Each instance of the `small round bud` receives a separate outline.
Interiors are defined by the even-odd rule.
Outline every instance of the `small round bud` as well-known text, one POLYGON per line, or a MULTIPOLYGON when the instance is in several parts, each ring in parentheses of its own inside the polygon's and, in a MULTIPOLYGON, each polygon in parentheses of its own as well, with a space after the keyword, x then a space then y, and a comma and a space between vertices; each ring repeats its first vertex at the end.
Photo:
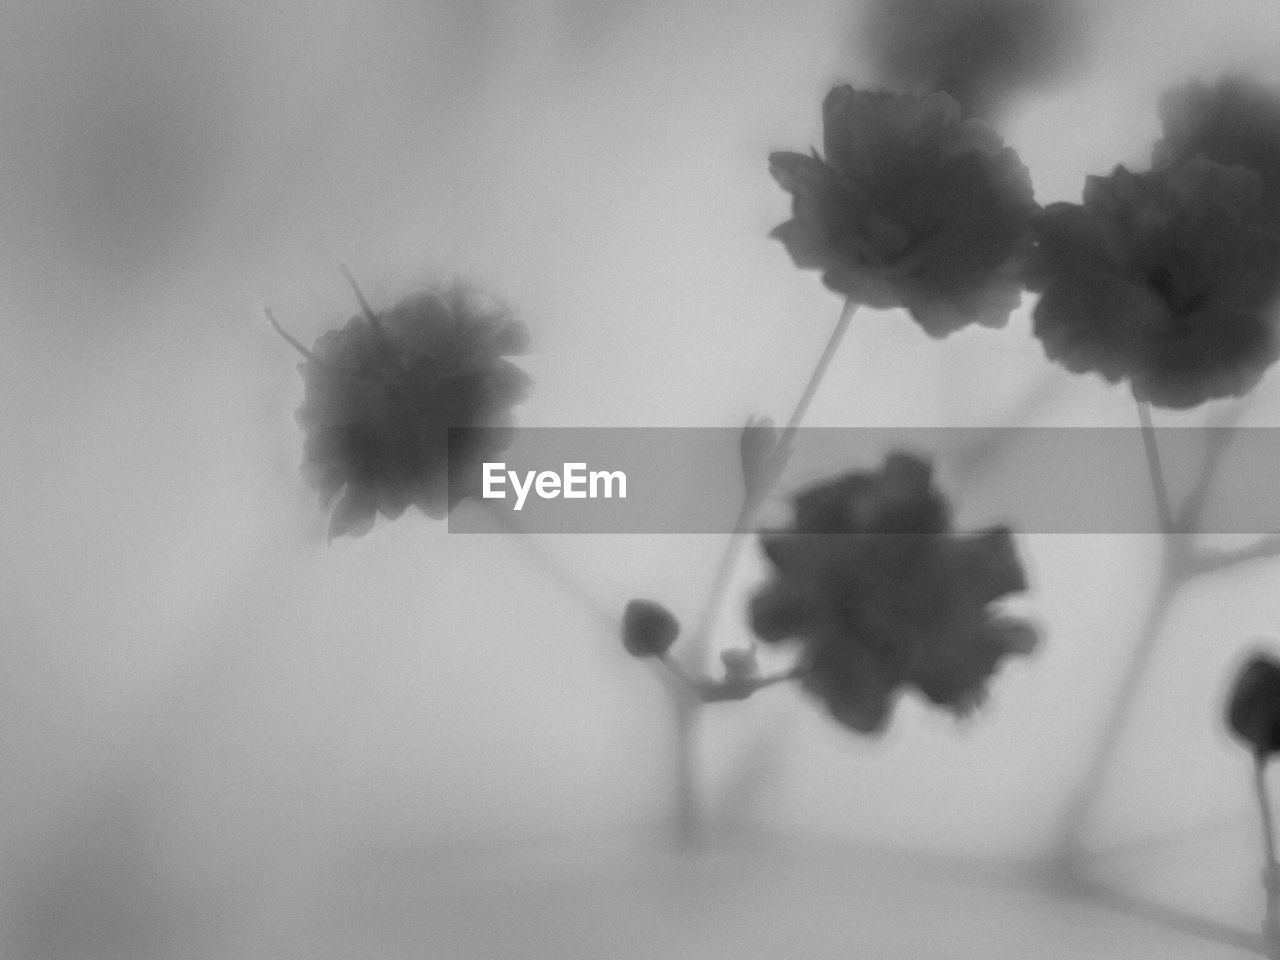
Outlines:
POLYGON ((623 644, 630 654, 637 657, 663 656, 675 641, 679 633, 679 622, 663 605, 649 600, 631 600, 625 610, 623 620, 623 644))
POLYGON ((1229 728, 1238 737, 1253 747, 1255 753, 1262 757, 1280 752, 1280 664, 1269 656, 1258 654, 1251 658, 1242 669, 1232 689, 1226 717, 1229 728))

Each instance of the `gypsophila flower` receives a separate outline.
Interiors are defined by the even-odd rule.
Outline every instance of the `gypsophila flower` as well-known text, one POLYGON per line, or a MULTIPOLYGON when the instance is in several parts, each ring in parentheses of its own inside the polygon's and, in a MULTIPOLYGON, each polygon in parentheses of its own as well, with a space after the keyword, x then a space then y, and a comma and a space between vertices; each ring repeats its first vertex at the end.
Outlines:
POLYGON ((1262 188, 1258 177, 1247 169, 1197 158, 1137 175, 1120 166, 1108 177, 1088 177, 1081 206, 1063 203, 1048 206, 1036 222, 1036 249, 1028 285, 1043 293, 1034 313, 1034 330, 1049 357, 1074 372, 1094 371, 1109 381, 1129 380, 1135 397, 1163 407, 1188 408, 1214 398, 1240 395, 1252 388, 1277 355, 1276 314, 1280 291, 1280 241, 1252 218, 1262 188))
POLYGON ((1173 166, 1199 156, 1221 164, 1244 166, 1258 175, 1262 188, 1260 202, 1253 207, 1257 215, 1268 219, 1274 229, 1280 216, 1280 93, 1245 77, 1224 77, 1214 84, 1193 82, 1165 93, 1161 103, 1163 137, 1154 148, 1153 157, 1156 166, 1173 166))
POLYGON ((1001 598, 1027 588, 1009 530, 998 527, 970 536, 952 532, 946 501, 933 483, 930 464, 914 456, 894 453, 876 472, 855 472, 815 486, 797 496, 792 529, 763 536, 764 549, 776 575, 752 600, 752 628, 766 642, 793 640, 801 645, 799 676, 804 687, 822 701, 835 719, 858 732, 878 733, 888 721, 897 694, 905 688, 916 688, 934 703, 963 715, 983 701, 987 681, 1006 655, 1029 653, 1035 646, 1035 633, 1026 622, 1000 614, 992 605, 1001 598))
POLYGON ((1062 78, 1079 59, 1084 17, 1080 5, 1072 0, 871 0, 862 17, 857 41, 863 55, 870 61, 878 79, 892 87, 919 92, 945 91, 958 101, 967 115, 989 117, 996 115, 1016 93, 1062 78))
POLYGON ((412 504, 437 519, 477 488, 480 464, 505 446, 513 405, 525 397, 530 383, 526 374, 503 357, 527 350, 527 333, 506 307, 466 285, 456 284, 411 295, 382 313, 355 314, 343 328, 323 334, 300 369, 305 381, 305 398, 296 416, 306 432, 303 472, 333 506, 329 539, 342 534, 361 535, 370 530, 378 513, 394 520, 412 504), (451 450, 449 428, 465 428, 454 432, 451 450))
POLYGON ((1280 751, 1280 663, 1270 656, 1258 654, 1252 657, 1241 670, 1233 687, 1228 704, 1226 718, 1229 729, 1238 737, 1247 743, 1259 756, 1268 756, 1280 751))
POLYGON ((955 100, 940 92, 925 97, 857 91, 847 86, 834 88, 824 101, 824 156, 782 152, 770 155, 770 169, 777 182, 793 195, 793 217, 771 233, 783 242, 797 267, 821 269, 826 286, 875 308, 905 307, 928 334, 940 338, 971 323, 1001 326, 1021 299, 1020 261, 1035 205, 1029 173, 1014 151, 983 121, 963 118, 955 100))

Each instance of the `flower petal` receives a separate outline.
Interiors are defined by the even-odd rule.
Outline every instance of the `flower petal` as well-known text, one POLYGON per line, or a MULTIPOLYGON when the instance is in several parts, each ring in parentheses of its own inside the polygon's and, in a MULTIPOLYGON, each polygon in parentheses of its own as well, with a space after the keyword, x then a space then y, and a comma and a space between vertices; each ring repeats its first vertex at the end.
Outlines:
POLYGON ((1074 372, 1097 372, 1110 382, 1127 379, 1136 397, 1164 407, 1187 408, 1215 398, 1240 395, 1252 388, 1280 353, 1276 332, 1280 300, 1280 238, 1260 228, 1249 212, 1258 204, 1259 178, 1244 167, 1228 167, 1195 157, 1178 166, 1135 175, 1119 166, 1110 176, 1088 179, 1082 205, 1056 204, 1046 209, 1034 224, 1036 242, 1029 282, 1043 294, 1034 311, 1033 329, 1049 357, 1074 372))
POLYGON ((930 700, 959 714, 972 709, 986 696, 986 684, 1004 656, 1029 653, 1037 643, 1034 630, 1023 621, 1000 616, 992 603, 1027 586, 1010 531, 1002 526, 966 536, 951 532, 949 506, 935 486, 930 462, 912 454, 895 452, 875 471, 849 473, 810 487, 798 494, 792 529, 762 537, 765 555, 774 567, 774 578, 751 600, 751 628, 765 641, 793 639, 801 643, 802 682, 843 725, 862 732, 877 732, 886 724, 898 690, 914 685, 930 700))
POLYGON ((823 270, 823 283, 858 303, 880 308, 906 306, 931 336, 941 337, 971 323, 1001 326, 1018 303, 1021 262, 1035 205, 1029 172, 991 127, 979 121, 962 119, 957 103, 941 92, 924 97, 860 91, 844 86, 833 89, 824 100, 824 158, 785 152, 770 155, 770 173, 793 197, 793 218, 774 230, 798 267, 823 270))
POLYGON ((313 360, 301 366, 307 391, 296 418, 306 432, 304 473, 328 502, 343 491, 333 508, 330 535, 361 535, 370 529, 378 513, 395 520, 412 504, 437 519, 478 488, 480 460, 510 443, 510 409, 527 396, 531 384, 528 375, 503 357, 527 348, 527 332, 504 305, 468 287, 457 285, 414 293, 373 319, 362 314, 317 339, 313 360), (478 432, 474 445, 461 444, 451 453, 448 440, 450 427, 493 428, 478 432))

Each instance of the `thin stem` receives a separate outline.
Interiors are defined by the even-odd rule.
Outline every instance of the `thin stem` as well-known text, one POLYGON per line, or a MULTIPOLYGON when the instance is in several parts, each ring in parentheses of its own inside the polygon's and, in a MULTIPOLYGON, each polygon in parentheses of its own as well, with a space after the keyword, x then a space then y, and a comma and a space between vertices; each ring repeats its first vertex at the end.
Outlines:
POLYGON ((482 506, 496 519, 506 532, 514 536, 524 547, 532 560, 548 577, 556 582, 590 612, 602 627, 617 636, 621 628, 620 618, 602 606, 584 584, 570 572, 512 517, 510 511, 502 509, 491 502, 483 502, 482 506))
MULTIPOLYGON (((857 310, 858 304, 850 298, 846 300, 841 313, 823 352, 812 373, 801 397, 780 437, 774 454, 783 458, 783 464, 790 453, 789 447, 808 410, 810 404, 830 365, 857 310)), ((776 477, 780 472, 780 467, 773 472, 776 477)))
POLYGON ((1280 555, 1280 534, 1270 534, 1242 547, 1224 550, 1200 548, 1190 553, 1187 561, 1189 575, 1202 575, 1222 571, 1238 565, 1257 560, 1273 559, 1280 555))
MULTIPOLYGON (((1244 547, 1222 551, 1199 548, 1188 538, 1195 533, 1222 456, 1234 432, 1234 420, 1219 426, 1210 437, 1201 471, 1179 514, 1174 516, 1148 405, 1139 402, 1138 408, 1147 462, 1160 523, 1162 552, 1159 580, 1130 661, 1084 777, 1065 814, 1058 852, 1061 865, 1073 881, 1089 883, 1079 870, 1082 837, 1109 769, 1114 763, 1141 681, 1147 670, 1162 627, 1181 588, 1193 578, 1252 561, 1280 556, 1280 535, 1265 536, 1244 547)), ((1104 900, 1124 910, 1145 915, 1165 925, 1226 943, 1234 941, 1244 949, 1258 950, 1273 960, 1280 960, 1280 871, 1276 851, 1276 831, 1265 778, 1265 756, 1255 756, 1254 786, 1260 812, 1265 864, 1263 882, 1267 907, 1260 941, 1208 921, 1108 891, 1104 900)))
POLYGON ((1266 758, 1259 753, 1255 753, 1254 762, 1254 778, 1255 796, 1258 801, 1263 834, 1265 863, 1269 869, 1273 869, 1277 862, 1276 836, 1274 821, 1265 774, 1266 770, 1266 758))
POLYGON ((1168 535, 1176 530, 1176 523, 1171 506, 1150 411, 1149 404, 1145 401, 1138 401, 1137 405, 1146 457, 1152 484, 1161 531, 1168 535))
POLYGON ((669 672, 674 683, 672 690, 674 713, 675 754, 674 777, 675 805, 675 832, 677 844, 682 850, 696 850, 704 838, 704 820, 698 794, 696 774, 697 769, 696 756, 697 731, 701 718, 701 707, 706 703, 745 699, 757 690, 795 678, 795 671, 762 677, 729 678, 719 681, 690 674, 673 658, 663 654, 659 661, 669 672))
POLYGON ((969 428, 964 431, 966 442, 958 446, 950 455, 953 470, 957 478, 971 476, 998 463, 1005 450, 1019 438, 1021 426, 1034 421, 1036 413, 1061 390, 1060 382, 1046 375, 1034 383, 1012 407, 1002 424, 980 429, 969 428))
POLYGON ((1138 401, 1137 405, 1145 453, 1161 531, 1161 557, 1159 579, 1122 680, 1102 728, 1099 739, 1082 779, 1064 815, 1058 851, 1059 857, 1068 863, 1074 862, 1084 833, 1106 776, 1118 750, 1143 677, 1146 671, 1173 599, 1187 574, 1184 552, 1175 541, 1176 524, 1169 497, 1149 406, 1145 401, 1138 401))
POLYGON ((359 306, 375 332, 380 335, 384 334, 380 319, 372 309, 369 303, 352 272, 346 264, 340 264, 339 269, 347 281, 351 288, 359 306))
MULTIPOLYGON (((702 833, 701 825, 702 819, 697 796, 695 745, 700 703, 689 677, 681 675, 676 677, 667 676, 665 685, 673 705, 673 720, 675 835, 677 844, 681 849, 692 850, 698 846, 702 833)), ((485 507, 505 530, 521 543, 537 566, 592 614, 606 634, 617 637, 621 628, 621 619, 600 605, 587 587, 546 550, 506 511, 491 503, 483 503, 485 507)), ((669 669, 672 665, 664 656, 663 662, 669 669)))
POLYGON ((665 655, 660 659, 680 685, 702 703, 741 700, 762 689, 798 678, 799 673, 796 668, 764 676, 728 676, 722 680, 691 674, 675 659, 665 655))
POLYGON ((1192 914, 1178 908, 1150 902, 1123 891, 1116 890, 1095 881, 1089 881, 1078 890, 1079 894, 1103 908, 1150 922, 1208 942, 1215 943, 1243 951, 1265 953, 1264 945, 1257 936, 1216 920, 1192 914))
POLYGON ((1260 751, 1254 755, 1254 789, 1259 808, 1262 831, 1264 862, 1263 882, 1266 902, 1263 934, 1268 956, 1274 958, 1280 957, 1280 915, 1276 898, 1280 895, 1280 864, 1277 864, 1276 832, 1266 779, 1266 756, 1260 751))
POLYGON ((691 657, 698 663, 705 658, 705 648, 714 631, 738 561, 745 545, 752 515, 758 499, 745 499, 740 509, 733 529, 720 556, 707 597, 688 645, 691 657))
POLYGON ((697 789, 695 748, 697 727, 700 720, 699 702, 684 691, 674 691, 675 778, 674 787, 675 793, 676 841, 682 850, 694 850, 700 845, 703 834, 702 825, 703 821, 697 789))
MULTIPOLYGON (((735 569, 751 527, 751 520, 759 503, 767 497, 769 490, 765 489, 744 496, 735 524, 719 560, 705 604, 689 643, 690 654, 696 660, 702 658, 705 646, 714 632, 735 569)), ((770 468, 764 473, 773 483, 780 477, 790 456, 792 442, 825 375, 850 325, 858 306, 854 300, 848 299, 795 407, 770 456, 770 468)))
POLYGON ((269 323, 273 328, 284 340, 309 361, 323 366, 323 364, 315 354, 289 333, 276 319, 270 308, 264 306, 264 314, 269 323))
MULTIPOLYGON (((1194 529, 1200 521, 1208 495, 1212 488, 1224 453, 1236 434, 1235 423, 1224 423, 1216 426, 1209 426, 1207 432, 1205 458, 1199 474, 1193 487, 1185 498, 1179 521, 1183 529, 1194 529)), ((1244 404, 1240 404, 1233 410, 1237 420, 1242 413, 1244 404)))
MULTIPOLYGON (((681 845, 687 849, 695 848, 701 836, 701 816, 696 793, 694 748, 701 704, 718 700, 745 698, 756 689, 791 677, 769 678, 765 681, 728 681, 718 687, 712 681, 696 680, 684 674, 672 660, 664 657, 664 662, 679 675, 694 697, 676 697, 677 764, 676 773, 677 829, 681 845)), ((732 531, 721 554, 707 598, 687 647, 690 657, 697 663, 705 657, 705 649, 714 631, 757 507, 768 496, 769 488, 746 492, 732 531)), ((790 418, 770 456, 770 465, 765 474, 770 485, 779 478, 789 458, 791 443, 849 327, 858 306, 852 299, 848 299, 790 418)))
POLYGON ((1169 614, 1179 581, 1170 566, 1167 541, 1162 558, 1160 578, 1153 595, 1115 699, 1101 728, 1101 732, 1085 773, 1064 815, 1058 854, 1068 859, 1078 852, 1082 837, 1118 749, 1142 679, 1147 669, 1162 628, 1169 614))

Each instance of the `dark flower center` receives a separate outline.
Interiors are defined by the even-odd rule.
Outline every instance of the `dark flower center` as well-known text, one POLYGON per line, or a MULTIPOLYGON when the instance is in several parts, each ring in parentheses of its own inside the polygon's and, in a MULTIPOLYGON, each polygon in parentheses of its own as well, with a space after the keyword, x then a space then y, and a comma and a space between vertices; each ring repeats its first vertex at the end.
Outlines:
POLYGON ((1186 282, 1185 277, 1176 273, 1166 264, 1162 264, 1147 273, 1144 279, 1148 288, 1158 295, 1170 309, 1173 329, 1175 333, 1190 333, 1191 325, 1186 321, 1203 306, 1207 299, 1207 293, 1202 289, 1198 289, 1186 282))

